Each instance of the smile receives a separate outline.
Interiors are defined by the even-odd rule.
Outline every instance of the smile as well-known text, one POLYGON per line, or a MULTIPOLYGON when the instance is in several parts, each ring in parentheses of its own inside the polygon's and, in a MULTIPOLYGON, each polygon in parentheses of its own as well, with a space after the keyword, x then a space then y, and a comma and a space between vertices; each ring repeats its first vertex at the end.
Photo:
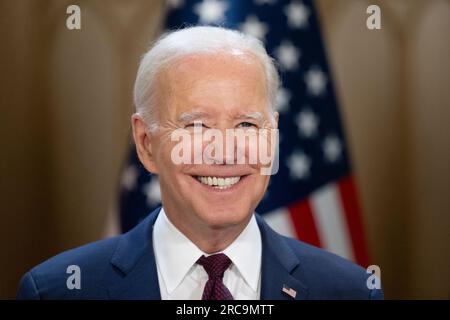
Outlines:
POLYGON ((203 176, 196 176, 197 180, 203 184, 219 189, 227 189, 231 187, 237 183, 241 180, 240 176, 229 177, 225 177, 203 176))

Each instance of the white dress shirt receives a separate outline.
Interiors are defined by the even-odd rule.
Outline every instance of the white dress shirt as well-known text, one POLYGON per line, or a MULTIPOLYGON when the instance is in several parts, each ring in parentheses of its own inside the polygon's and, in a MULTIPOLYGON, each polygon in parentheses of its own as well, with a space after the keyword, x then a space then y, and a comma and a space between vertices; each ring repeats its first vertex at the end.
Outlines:
MULTIPOLYGON (((153 230, 153 247, 155 255, 161 298, 165 300, 200 300, 208 277, 207 273, 201 265, 195 263, 202 255, 209 256, 204 253, 171 223, 162 208, 155 222, 153 230)), ((221 252, 227 255, 233 263, 224 273, 223 283, 230 291, 235 300, 258 300, 260 296, 260 287, 261 265, 262 246, 260 230, 253 215, 248 224, 234 242, 221 252)))

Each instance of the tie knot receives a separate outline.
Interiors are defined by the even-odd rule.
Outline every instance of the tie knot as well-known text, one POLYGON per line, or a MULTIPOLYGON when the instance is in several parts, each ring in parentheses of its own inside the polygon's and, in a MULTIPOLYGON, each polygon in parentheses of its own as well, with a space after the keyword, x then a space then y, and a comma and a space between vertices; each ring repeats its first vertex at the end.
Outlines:
POLYGON ((209 257, 204 256, 200 257, 197 262, 198 264, 202 265, 205 270, 210 278, 218 278, 222 279, 225 271, 231 264, 231 261, 225 254, 221 253, 220 254, 216 254, 208 256, 209 257))

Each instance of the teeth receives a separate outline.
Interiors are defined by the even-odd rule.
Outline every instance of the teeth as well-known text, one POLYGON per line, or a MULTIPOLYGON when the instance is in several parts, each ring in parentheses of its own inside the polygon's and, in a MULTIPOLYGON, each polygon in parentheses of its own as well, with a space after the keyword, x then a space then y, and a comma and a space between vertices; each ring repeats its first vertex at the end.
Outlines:
POLYGON ((230 187, 240 181, 241 176, 222 178, 224 177, 221 177, 199 176, 198 178, 197 176, 197 180, 204 184, 215 187, 219 189, 225 189, 230 187))

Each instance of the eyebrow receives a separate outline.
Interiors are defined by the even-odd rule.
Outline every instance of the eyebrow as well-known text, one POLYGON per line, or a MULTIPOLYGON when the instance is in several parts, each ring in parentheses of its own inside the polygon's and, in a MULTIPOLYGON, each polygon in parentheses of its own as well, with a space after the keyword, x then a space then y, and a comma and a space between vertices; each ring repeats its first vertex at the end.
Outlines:
POLYGON ((257 121, 260 123, 264 122, 265 118, 263 114, 260 112, 250 112, 252 113, 241 114, 235 117, 237 119, 252 119, 257 121))
POLYGON ((201 119, 206 118, 210 117, 209 116, 207 113, 199 111, 194 111, 192 112, 187 112, 183 113, 178 117, 178 121, 183 122, 190 122, 201 119))
MULTIPOLYGON (((178 121, 185 123, 203 119, 205 118, 209 118, 210 116, 208 113, 200 111, 194 111, 190 112, 187 112, 183 113, 178 117, 178 121)), ((240 114, 234 117, 236 119, 252 119, 258 122, 258 123, 262 123, 266 120, 265 119, 264 115, 260 112, 249 112, 251 113, 240 114)))

